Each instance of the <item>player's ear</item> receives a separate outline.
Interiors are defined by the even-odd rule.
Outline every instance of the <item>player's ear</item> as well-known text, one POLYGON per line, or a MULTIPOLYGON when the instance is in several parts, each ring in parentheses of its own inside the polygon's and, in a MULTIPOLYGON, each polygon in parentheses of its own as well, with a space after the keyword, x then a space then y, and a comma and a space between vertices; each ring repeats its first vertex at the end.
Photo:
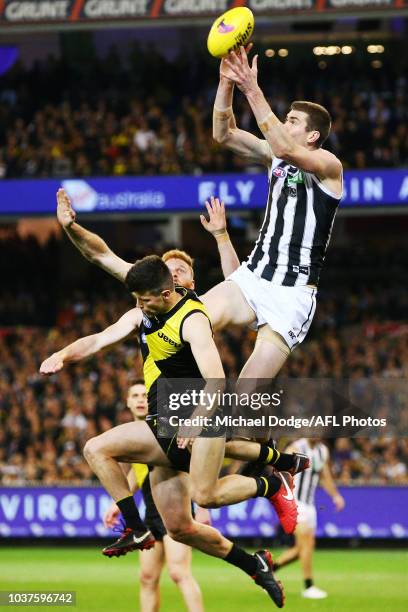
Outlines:
POLYGON ((170 289, 166 289, 162 291, 161 294, 164 300, 168 300, 172 292, 170 289))
POLYGON ((315 144, 318 140, 320 137, 320 132, 316 130, 312 130, 314 131, 309 132, 307 139, 308 143, 311 144, 315 144))

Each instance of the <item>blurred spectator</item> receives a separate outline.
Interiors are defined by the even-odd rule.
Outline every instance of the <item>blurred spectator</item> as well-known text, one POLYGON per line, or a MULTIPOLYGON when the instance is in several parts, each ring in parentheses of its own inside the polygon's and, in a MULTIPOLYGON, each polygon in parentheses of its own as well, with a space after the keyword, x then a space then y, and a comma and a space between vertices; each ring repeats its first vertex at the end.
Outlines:
MULTIPOLYGON (((131 51, 126 69, 121 63, 117 51, 110 52, 105 59, 89 56, 88 61, 81 64, 51 57, 27 70, 18 62, 3 78, 3 94, 0 98, 0 132, 0 178, 56 177, 102 175, 148 175, 256 170, 253 166, 218 147, 212 138, 211 122, 213 101, 218 78, 218 63, 202 52, 184 53, 170 62, 153 46, 148 53, 131 51)), ((405 69, 397 52, 384 60, 381 72, 344 56, 333 58, 323 75, 311 53, 303 53, 301 70, 291 55, 285 64, 285 71, 275 70, 271 79, 271 61, 261 57, 264 63, 260 68, 261 84, 275 111, 283 120, 292 99, 310 99, 325 105, 333 116, 333 130, 327 144, 342 160, 347 168, 406 166, 408 162, 408 105, 405 69)), ((238 93, 234 106, 238 126, 257 133, 256 123, 243 98, 238 93)))

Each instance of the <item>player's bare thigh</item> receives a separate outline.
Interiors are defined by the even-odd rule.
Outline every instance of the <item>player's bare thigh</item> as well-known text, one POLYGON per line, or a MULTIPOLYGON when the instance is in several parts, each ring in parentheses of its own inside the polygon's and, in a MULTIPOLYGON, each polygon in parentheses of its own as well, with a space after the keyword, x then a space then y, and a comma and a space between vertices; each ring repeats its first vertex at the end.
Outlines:
POLYGON ((197 437, 193 444, 191 453, 190 470, 190 474, 192 490, 192 498, 211 497, 216 485, 224 458, 225 450, 225 437, 219 437, 209 438, 201 437, 197 437))
POLYGON ((290 350, 283 338, 268 325, 264 325, 259 328, 254 349, 251 355, 244 366, 240 374, 240 383, 241 387, 248 385, 242 379, 250 379, 255 383, 257 379, 265 380, 267 380, 275 377, 283 366, 290 354, 290 350))
POLYGON ((169 466, 170 462, 146 422, 142 421, 135 421, 120 425, 109 430, 92 439, 93 448, 121 462, 135 462, 148 463, 155 465, 169 466))
POLYGON ((254 312, 247 302, 239 286, 233 281, 228 280, 220 283, 201 296, 200 298, 207 308, 214 329, 221 329, 226 326, 232 324, 243 326, 249 325, 255 321, 256 317, 254 312))

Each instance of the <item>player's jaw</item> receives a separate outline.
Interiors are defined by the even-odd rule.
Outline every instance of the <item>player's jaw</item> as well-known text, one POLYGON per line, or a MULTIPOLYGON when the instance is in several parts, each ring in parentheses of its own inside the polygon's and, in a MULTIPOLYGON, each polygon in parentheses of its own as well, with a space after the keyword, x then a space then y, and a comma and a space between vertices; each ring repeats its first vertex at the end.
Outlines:
POLYGON ((142 404, 134 406, 130 409, 134 418, 138 420, 146 419, 145 418, 146 416, 148 411, 147 407, 145 403, 142 404))

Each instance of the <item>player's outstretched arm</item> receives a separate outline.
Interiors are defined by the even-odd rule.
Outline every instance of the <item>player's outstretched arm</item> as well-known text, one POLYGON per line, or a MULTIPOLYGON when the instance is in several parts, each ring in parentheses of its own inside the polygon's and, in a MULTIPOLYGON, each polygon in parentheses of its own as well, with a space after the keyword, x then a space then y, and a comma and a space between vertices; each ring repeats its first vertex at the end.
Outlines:
POLYGON ((73 209, 71 201, 64 189, 60 188, 57 193, 57 217, 60 224, 71 241, 87 260, 97 265, 120 281, 125 282, 126 276, 132 264, 126 262, 114 253, 103 240, 96 234, 84 228, 75 221, 76 217, 76 213, 73 209))
POLYGON ((216 241, 221 261, 221 265, 224 277, 225 279, 240 266, 240 262, 229 236, 227 229, 225 206, 219 199, 212 196, 205 204, 209 217, 208 221, 204 215, 200 215, 200 219, 203 226, 208 232, 212 234, 216 241))
POLYGON ((284 125, 273 112, 257 82, 257 55, 254 56, 251 67, 245 50, 242 46, 240 52, 236 53, 232 52, 224 61, 229 71, 230 78, 245 95, 251 107, 259 127, 270 147, 275 157, 282 159, 306 171, 314 173, 320 178, 338 179, 341 177, 342 167, 341 163, 335 155, 323 149, 311 150, 296 143, 292 137, 284 127, 284 125))
POLYGON ((331 472, 330 467, 328 462, 326 462, 321 473, 320 480, 319 484, 331 497, 337 511, 342 510, 345 506, 345 500, 339 492, 336 486, 331 472))
MULTIPOLYGON (((233 79, 235 75, 227 65, 225 59, 222 59, 220 65, 220 79, 213 110, 213 138, 220 144, 228 148, 241 157, 251 162, 269 166, 271 161, 272 155, 270 147, 267 141, 259 138, 250 133, 240 129, 237 127, 232 107, 233 99, 234 83, 233 79)), ((248 50, 253 46, 251 45, 248 48, 248 50)))
POLYGON ((101 332, 81 338, 52 355, 43 362, 40 367, 40 373, 44 375, 52 375, 61 370, 66 363, 76 362, 86 358, 96 353, 102 349, 113 345, 127 337, 137 329, 141 322, 142 318, 142 314, 140 308, 134 308, 122 316, 118 321, 101 332))

